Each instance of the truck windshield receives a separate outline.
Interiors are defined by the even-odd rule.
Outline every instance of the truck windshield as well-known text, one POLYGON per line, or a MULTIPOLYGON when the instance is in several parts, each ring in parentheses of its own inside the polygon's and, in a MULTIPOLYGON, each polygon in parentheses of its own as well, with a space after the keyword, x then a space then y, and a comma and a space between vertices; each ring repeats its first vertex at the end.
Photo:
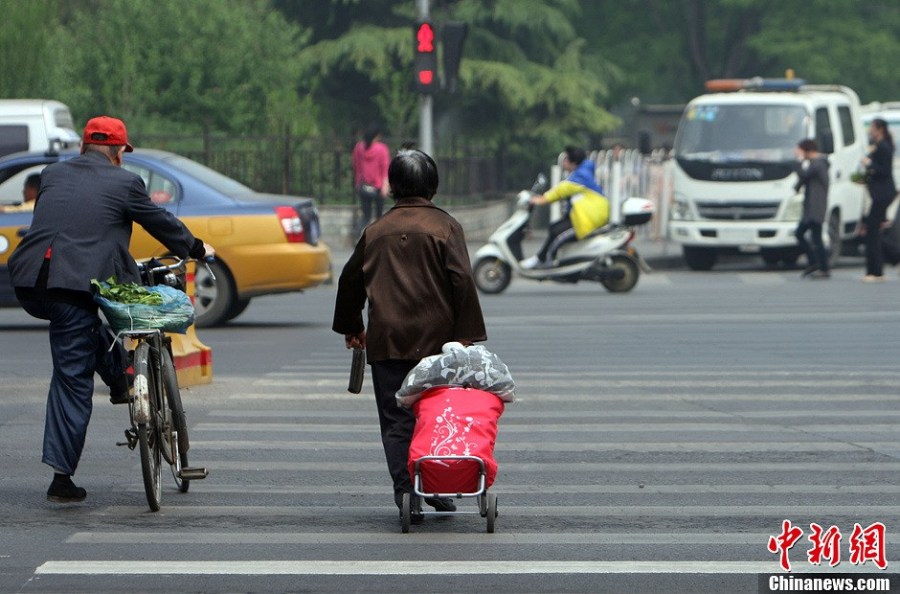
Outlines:
POLYGON ((793 160, 795 146, 801 140, 809 136, 810 119, 804 108, 796 105, 753 104, 704 104, 689 106, 682 118, 677 135, 674 149, 676 158, 720 162, 781 162, 793 160))

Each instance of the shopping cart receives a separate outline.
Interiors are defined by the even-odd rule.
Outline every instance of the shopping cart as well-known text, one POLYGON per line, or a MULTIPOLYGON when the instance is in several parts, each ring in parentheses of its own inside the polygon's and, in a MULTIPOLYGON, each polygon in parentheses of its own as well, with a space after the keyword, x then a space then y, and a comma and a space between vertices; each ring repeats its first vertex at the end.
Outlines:
MULTIPOLYGON (((486 519, 488 533, 493 533, 498 514, 496 494, 488 492, 496 477, 498 466, 493 454, 497 433, 497 422, 504 409, 504 402, 495 394, 481 390, 454 386, 437 386, 424 391, 419 399, 411 405, 417 420, 410 446, 409 470, 413 485, 413 494, 404 494, 401 509, 401 527, 403 534, 409 531, 413 495, 422 498, 450 497, 454 498, 477 497, 478 513, 486 519)), ((467 512, 441 512, 439 513, 462 514, 467 512)))

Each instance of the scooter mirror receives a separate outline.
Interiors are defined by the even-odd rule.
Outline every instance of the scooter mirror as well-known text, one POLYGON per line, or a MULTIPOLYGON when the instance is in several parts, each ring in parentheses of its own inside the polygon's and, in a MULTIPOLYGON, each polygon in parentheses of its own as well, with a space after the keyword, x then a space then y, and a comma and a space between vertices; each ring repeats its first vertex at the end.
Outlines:
POLYGON ((547 190, 548 186, 548 181, 546 177, 543 173, 539 173, 532 188, 532 192, 540 194, 547 190))

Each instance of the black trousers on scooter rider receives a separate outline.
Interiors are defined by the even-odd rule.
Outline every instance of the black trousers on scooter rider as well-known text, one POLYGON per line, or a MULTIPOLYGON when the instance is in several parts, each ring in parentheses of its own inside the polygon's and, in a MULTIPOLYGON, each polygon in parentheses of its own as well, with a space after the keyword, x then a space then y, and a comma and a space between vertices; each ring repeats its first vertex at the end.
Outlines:
POLYGON ((548 229, 548 236, 544 243, 538 252, 537 257, 541 265, 545 266, 551 265, 560 247, 565 244, 576 240, 576 233, 570 218, 566 215, 565 217, 551 224, 548 229))

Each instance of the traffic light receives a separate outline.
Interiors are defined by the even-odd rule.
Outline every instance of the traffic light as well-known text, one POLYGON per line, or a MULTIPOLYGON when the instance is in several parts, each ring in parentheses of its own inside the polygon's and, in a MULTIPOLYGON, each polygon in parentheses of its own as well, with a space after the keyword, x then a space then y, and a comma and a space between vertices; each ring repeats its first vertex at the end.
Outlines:
POLYGON ((414 29, 415 65, 415 81, 416 89, 421 93, 433 94, 439 87, 437 72, 437 64, 434 27, 430 21, 421 21, 416 24, 414 29))
POLYGON ((468 28, 466 22, 446 22, 441 29, 442 49, 442 63, 444 79, 444 85, 447 92, 452 93, 456 90, 459 68, 462 56, 464 42, 466 37, 468 28))

